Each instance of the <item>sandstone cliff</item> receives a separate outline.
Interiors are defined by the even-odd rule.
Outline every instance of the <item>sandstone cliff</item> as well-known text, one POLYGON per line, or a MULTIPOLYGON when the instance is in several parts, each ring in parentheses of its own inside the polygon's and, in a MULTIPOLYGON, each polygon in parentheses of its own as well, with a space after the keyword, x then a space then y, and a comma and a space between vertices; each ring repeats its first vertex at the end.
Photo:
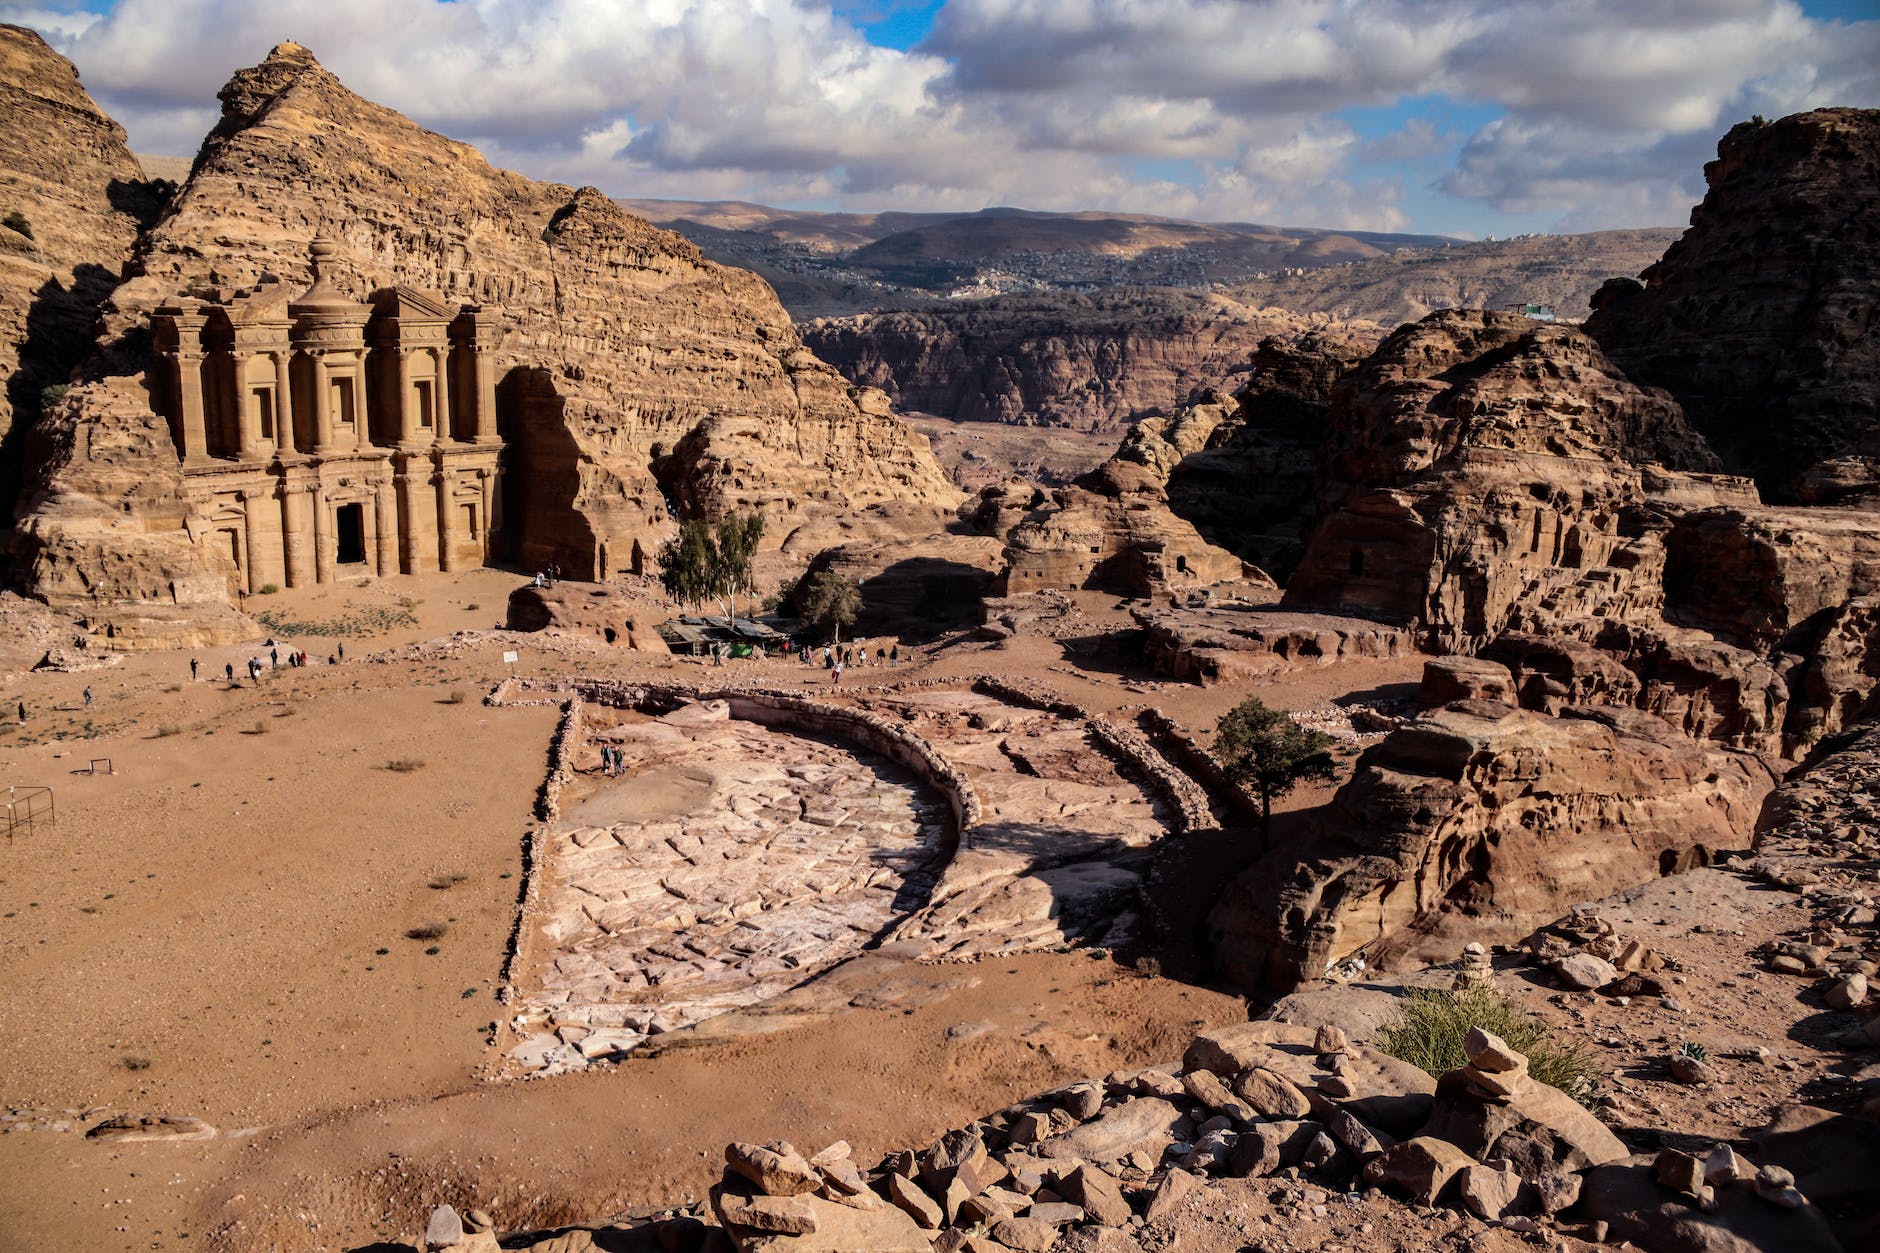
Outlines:
POLYGON ((1711 473, 1718 464, 1667 396, 1632 385, 1582 331, 1509 314, 1448 310, 1398 330, 1359 368, 1340 381, 1318 471, 1319 524, 1287 589, 1288 606, 1349 609, 1419 625, 1429 645, 1443 651, 1471 651, 1532 615, 1656 619, 1662 605, 1663 532, 1677 512, 1709 505, 1756 504, 1750 484, 1711 473))
POLYGON ((0 24, 0 380, 0 518, 10 519, 19 486, 26 434, 47 401, 46 389, 62 387, 90 346, 96 307, 121 278, 141 222, 153 217, 157 203, 126 143, 123 129, 99 110, 80 84, 75 69, 32 30, 0 24))
MULTIPOLYGON (((477 152, 356 96, 297 45, 282 44, 259 66, 238 72, 221 92, 223 112, 169 213, 139 244, 135 276, 116 290, 106 308, 105 366, 127 376, 146 366, 145 319, 159 303, 186 288, 247 286, 271 274, 295 285, 308 280, 307 240, 321 232, 341 242, 331 278, 356 297, 396 282, 499 310, 504 322, 497 394, 507 478, 507 551, 526 563, 556 562, 577 578, 627 568, 630 549, 649 554, 677 509, 709 515, 736 508, 762 508, 775 539, 834 515, 897 499, 950 508, 958 499, 917 435, 804 349, 770 289, 752 275, 706 262, 689 242, 630 216, 597 191, 538 183, 489 166, 477 152)), ((152 448, 150 473, 161 476, 173 450, 152 448)), ((108 406, 79 420, 110 421, 119 410, 108 406)))
MULTIPOLYGON (((806 343, 851 380, 883 390, 905 408, 965 421, 1115 430, 1146 415, 1171 412, 1210 388, 1230 390, 1242 380, 1253 348, 1268 337, 1297 338, 1330 321, 1242 304, 1218 295, 1165 289, 1123 289, 1092 295, 1030 294, 809 322, 802 327, 806 343)), ((1352 337, 1372 338, 1382 330, 1363 324, 1344 329, 1352 337)))
POLYGON ((1636 383, 1668 389, 1733 473, 1752 475, 1771 501, 1828 500, 1880 484, 1880 336, 1874 333, 1880 282, 1880 111, 1838 108, 1737 125, 1720 141, 1717 159, 1705 167, 1709 191, 1692 213, 1691 227, 1638 282, 1614 281, 1600 292, 1586 328, 1636 383))
POLYGON ((1565 903, 1591 899, 1708 861, 1719 850, 1747 847, 1759 805, 1775 780, 1755 756, 1698 746, 1655 717, 1628 710, 1571 708, 1552 718, 1488 701, 1464 701, 1426 715, 1363 754, 1352 777, 1303 838, 1262 860, 1231 887, 1209 920, 1229 975, 1244 986, 1283 991, 1360 956, 1371 970, 1453 958, 1465 941, 1510 941, 1557 916, 1565 903))

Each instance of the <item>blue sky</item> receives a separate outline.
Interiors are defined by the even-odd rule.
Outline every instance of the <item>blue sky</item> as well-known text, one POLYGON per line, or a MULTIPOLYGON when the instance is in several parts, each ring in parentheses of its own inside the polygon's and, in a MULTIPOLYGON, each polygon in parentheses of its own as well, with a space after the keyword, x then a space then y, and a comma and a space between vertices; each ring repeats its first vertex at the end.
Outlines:
POLYGON ((1880 106, 1880 0, 1061 0, 83 0, 0 1, 0 18, 35 26, 76 62, 91 93, 126 126, 138 151, 188 155, 216 118, 215 89, 283 37, 304 43, 349 86, 532 176, 592 184, 617 195, 750 200, 808 209, 968 209, 998 204, 1473 236, 1682 223, 1702 191, 1701 167, 1732 123, 1829 104, 1880 106))

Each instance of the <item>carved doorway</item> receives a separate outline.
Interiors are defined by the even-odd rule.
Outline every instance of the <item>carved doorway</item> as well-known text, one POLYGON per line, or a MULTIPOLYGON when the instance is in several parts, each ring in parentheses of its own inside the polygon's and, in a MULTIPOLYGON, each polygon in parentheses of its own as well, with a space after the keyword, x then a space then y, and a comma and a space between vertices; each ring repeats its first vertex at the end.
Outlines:
POLYGON ((366 559, 363 507, 362 503, 355 502, 339 505, 336 510, 337 564, 362 564, 366 559))

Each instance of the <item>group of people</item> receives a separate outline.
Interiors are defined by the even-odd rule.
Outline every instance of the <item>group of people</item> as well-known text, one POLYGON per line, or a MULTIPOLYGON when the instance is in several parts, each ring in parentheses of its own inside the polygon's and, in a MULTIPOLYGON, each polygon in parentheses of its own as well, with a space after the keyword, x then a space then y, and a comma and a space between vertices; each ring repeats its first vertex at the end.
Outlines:
MULTIPOLYGON (((249 680, 258 684, 263 669, 278 669, 282 663, 282 653, 276 641, 271 638, 265 642, 268 649, 268 663, 265 667, 259 656, 252 656, 243 664, 249 680)), ((290 649, 286 654, 286 665, 295 668, 303 668, 312 664, 307 653, 300 649, 290 649)), ((327 659, 329 665, 344 661, 344 646, 342 641, 327 659)), ((200 673, 200 659, 192 657, 189 663, 192 682, 198 680, 200 673)), ((236 682, 234 662, 227 662, 224 669, 226 681, 232 685, 236 682)))
POLYGON ((557 563, 549 563, 545 570, 537 571, 534 577, 533 584, 536 588, 550 587, 559 581, 561 572, 557 563))
MULTIPOLYGON (((844 667, 865 666, 869 664, 869 649, 864 646, 824 646, 820 651, 820 664, 823 668, 832 670, 844 667)), ((883 667, 898 667, 900 659, 900 650, 897 642, 892 648, 878 647, 874 650, 874 664, 883 667)), ((803 664, 812 664, 812 649, 806 645, 799 648, 799 657, 803 664)))
POLYGON ((620 777, 625 772, 624 749, 603 743, 599 748, 603 772, 610 778, 620 777))

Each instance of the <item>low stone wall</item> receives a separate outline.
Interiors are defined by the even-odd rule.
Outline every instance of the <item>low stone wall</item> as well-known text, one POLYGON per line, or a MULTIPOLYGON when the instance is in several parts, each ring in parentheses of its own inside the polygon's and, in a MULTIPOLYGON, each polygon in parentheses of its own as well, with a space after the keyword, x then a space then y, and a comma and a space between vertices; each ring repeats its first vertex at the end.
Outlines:
POLYGON ((997 699, 1083 722, 1098 745, 1126 766, 1136 771, 1175 813, 1181 833, 1211 829, 1216 825, 1207 793, 1195 781, 1158 751, 1148 738, 1066 698, 1048 686, 982 676, 973 681, 973 690, 997 699))
POLYGON ((1192 778, 1199 781, 1219 805, 1244 824, 1257 825, 1262 818, 1259 802, 1231 780, 1217 758, 1200 742, 1179 728, 1172 718, 1156 708, 1147 708, 1137 716, 1153 741, 1192 778))
POLYGON ((579 685, 584 696, 595 703, 665 713, 686 703, 725 700, 733 717, 765 725, 839 737, 898 762, 946 797, 954 819, 953 840, 982 820, 983 807, 969 780, 922 737, 902 725, 879 716, 776 689, 731 686, 700 688, 590 681, 579 685))

